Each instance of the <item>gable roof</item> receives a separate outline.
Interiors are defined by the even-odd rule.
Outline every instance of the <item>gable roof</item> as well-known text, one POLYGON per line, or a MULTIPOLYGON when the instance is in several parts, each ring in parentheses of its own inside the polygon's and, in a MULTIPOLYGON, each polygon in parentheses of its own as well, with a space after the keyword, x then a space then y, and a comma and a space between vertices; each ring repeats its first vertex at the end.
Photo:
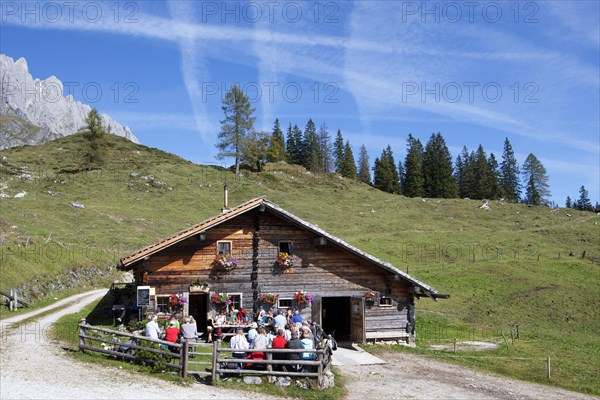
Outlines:
POLYGON ((121 258, 119 267, 123 269, 145 258, 179 242, 180 242, 251 210, 263 206, 284 219, 294 224, 325 238, 329 241, 350 252, 398 276, 411 283, 422 290, 422 294, 435 298, 436 290, 395 267, 391 264, 383 261, 328 233, 313 224, 307 222, 269 201, 263 196, 251 200, 240 205, 179 232, 171 236, 158 241, 122 258, 121 258))

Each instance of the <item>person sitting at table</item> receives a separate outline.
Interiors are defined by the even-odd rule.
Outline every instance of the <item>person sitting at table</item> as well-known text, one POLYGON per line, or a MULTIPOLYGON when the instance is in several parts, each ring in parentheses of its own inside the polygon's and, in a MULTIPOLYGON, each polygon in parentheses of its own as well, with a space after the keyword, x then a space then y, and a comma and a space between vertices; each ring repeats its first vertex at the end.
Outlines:
POLYGON ((158 318, 157 315, 153 315, 148 317, 149 320, 146 325, 145 336, 154 339, 159 339, 159 335, 161 334, 160 329, 157 322, 158 318))
POLYGON ((292 318, 292 322, 297 324, 298 323, 302 324, 303 320, 302 316, 300 314, 299 310, 295 310, 292 318))
POLYGON ((178 319, 177 319, 175 315, 172 315, 169 321, 169 326, 172 321, 179 330, 180 328, 180 323, 178 319))
MULTIPOLYGON (((173 343, 177 343, 180 334, 180 330, 176 325, 174 321, 170 321, 169 326, 165 331, 165 341, 173 343)), ((169 350, 172 352, 176 352, 178 351, 176 347, 170 346, 169 345, 169 350)))
MULTIPOLYGON (((230 341, 229 346, 230 349, 239 350, 249 350, 249 345, 243 331, 243 328, 239 327, 236 331, 236 335, 233 336, 230 341)), ((241 359, 246 358, 246 351, 232 351, 232 357, 241 359)), ((236 363, 236 368, 240 370, 242 366, 240 363, 236 363)))
POLYGON ((258 314, 256 318, 256 320, 257 324, 261 325, 265 324, 263 322, 263 318, 264 318, 266 313, 264 309, 261 309, 258 314))
POLYGON ((226 317, 225 312, 221 310, 217 316, 214 322, 214 325, 217 326, 222 326, 224 325, 226 321, 226 317))
POLYGON ((248 311, 247 310, 243 310, 242 313, 241 322, 245 324, 252 322, 248 311))
POLYGON ((247 340, 251 346, 256 337, 258 333, 257 328, 258 326, 256 322, 252 322, 251 327, 247 334, 247 340))
POLYGON ((232 324, 232 325, 236 324, 237 320, 236 316, 235 315, 233 310, 229 312, 226 318, 226 323, 228 324, 232 324))
MULTIPOLYGON (((287 342, 285 347, 289 349, 304 349, 304 346, 302 342, 298 337, 297 331, 291 331, 291 339, 287 342)), ((301 353, 297 352, 291 352, 287 354, 287 360, 298 361, 301 357, 301 353)), ((298 365, 291 365, 285 367, 290 369, 293 373, 298 371, 298 365)))
POLYGON ((287 320, 283 313, 278 311, 275 316, 273 320, 273 324, 276 329, 284 329, 287 322, 287 320))
MULTIPOLYGON (((284 349, 286 346, 287 342, 284 337, 284 330, 282 329, 278 329, 277 334, 277 335, 273 340, 271 348, 276 349, 284 349)), ((273 359, 276 360, 284 360, 285 358, 285 354, 281 353, 273 353, 273 359)), ((276 370, 281 370, 281 365, 276 365, 274 366, 276 370)))
POLYGON ((181 329, 181 334, 183 339, 190 340, 196 340, 198 336, 197 328, 196 324, 191 322, 192 317, 189 317, 189 316, 184 318, 184 324, 182 324, 181 329))
POLYGON ((268 347, 268 340, 266 335, 266 331, 265 327, 262 326, 258 328, 258 333, 254 339, 251 347, 249 348, 256 350, 260 350, 269 348, 268 347))
MULTIPOLYGON (((314 343, 309 334, 305 332, 303 332, 301 341, 305 349, 314 349, 314 343)), ((302 353, 301 358, 305 360, 314 360, 314 357, 315 353, 311 352, 306 352, 302 353)))
POLYGON ((287 323, 284 329, 284 337, 287 343, 291 338, 291 327, 290 323, 287 323))
POLYGON ((292 323, 293 322, 292 319, 294 315, 294 313, 292 309, 290 308, 287 309, 286 318, 288 323, 292 323))
POLYGON ((213 331, 214 329, 212 316, 212 312, 208 312, 207 315, 207 319, 206 326, 207 334, 206 343, 212 343, 213 339, 213 331))

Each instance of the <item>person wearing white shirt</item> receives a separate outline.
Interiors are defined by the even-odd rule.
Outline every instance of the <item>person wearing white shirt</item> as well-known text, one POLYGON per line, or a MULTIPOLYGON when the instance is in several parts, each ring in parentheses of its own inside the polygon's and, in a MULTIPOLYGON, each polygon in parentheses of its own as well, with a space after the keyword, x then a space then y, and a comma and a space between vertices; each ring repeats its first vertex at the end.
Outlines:
POLYGON ((159 339, 160 331, 160 329, 158 325, 157 320, 158 319, 156 315, 153 315, 150 320, 146 325, 145 336, 154 339, 159 339))

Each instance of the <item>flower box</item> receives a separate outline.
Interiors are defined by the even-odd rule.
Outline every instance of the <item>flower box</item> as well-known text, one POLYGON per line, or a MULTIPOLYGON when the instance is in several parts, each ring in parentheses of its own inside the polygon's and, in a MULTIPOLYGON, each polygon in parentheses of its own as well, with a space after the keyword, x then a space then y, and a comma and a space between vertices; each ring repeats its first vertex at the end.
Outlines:
POLYGON ((208 285, 190 285, 189 290, 190 293, 208 293, 210 289, 208 285))
POLYGON ((314 297, 313 295, 308 294, 304 291, 296 291, 294 295, 294 304, 298 307, 304 307, 311 303, 314 297))
POLYGON ((277 257, 277 258, 275 262, 275 268, 278 270, 283 272, 290 269, 294 267, 297 262, 297 258, 295 256, 285 252, 280 252, 277 257))
POLYGON ((218 254, 215 258, 211 264, 213 268, 219 271, 230 271, 236 268, 239 262, 230 254, 218 254))

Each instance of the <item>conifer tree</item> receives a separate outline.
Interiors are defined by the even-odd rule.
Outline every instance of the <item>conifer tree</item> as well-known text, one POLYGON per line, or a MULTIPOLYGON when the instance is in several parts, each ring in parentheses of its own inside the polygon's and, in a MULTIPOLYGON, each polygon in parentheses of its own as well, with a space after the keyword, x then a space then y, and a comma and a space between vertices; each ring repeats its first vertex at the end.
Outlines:
POLYGON ((286 135, 286 159, 289 164, 297 164, 298 162, 297 149, 296 144, 294 138, 292 124, 290 123, 287 130, 286 135))
POLYGON ((361 145, 360 150, 359 157, 358 180, 367 184, 371 184, 371 177, 369 161, 368 153, 366 147, 363 145, 361 145))
POLYGON ((356 179, 357 173, 356 165, 351 146, 349 141, 346 141, 344 148, 344 152, 343 159, 341 167, 341 175, 347 178, 356 179))
POLYGON ((488 181, 486 185, 487 195, 487 199, 497 199, 501 197, 502 192, 500 186, 500 172, 498 168, 498 163, 495 157, 494 153, 490 153, 488 160, 488 170, 489 172, 488 181))
POLYGON ((533 175, 530 175, 526 188, 526 193, 524 201, 526 204, 535 205, 541 205, 541 196, 537 188, 533 175))
POLYGON ((538 160, 536 156, 530 153, 527 157, 522 167, 522 174, 524 178, 528 183, 528 191, 527 203, 532 205, 531 201, 532 197, 528 195, 536 194, 540 200, 540 204, 548 205, 550 194, 548 182, 549 179, 545 168, 542 163, 538 160), (535 188, 535 193, 529 186, 533 184, 535 188))
POLYGON ((223 101, 222 109, 225 115, 225 119, 221 121, 221 130, 218 135, 219 140, 215 146, 220 150, 216 157, 219 159, 230 157, 235 157, 235 172, 238 176, 242 157, 241 147, 248 134, 253 130, 255 118, 253 115, 255 108, 251 106, 250 102, 243 92, 237 85, 233 85, 230 91, 227 92, 223 101))
POLYGON ((407 139, 407 153, 404 164, 406 179, 405 177, 404 191, 404 195, 408 197, 413 197, 424 196, 423 188, 424 180, 422 171, 423 155, 423 147, 419 139, 415 139, 410 133, 407 139))
POLYGON ((502 194, 506 200, 513 202, 519 202, 521 191, 521 187, 519 179, 519 175, 520 173, 518 164, 513 151, 512 146, 508 138, 506 137, 504 142, 504 146, 500 171, 500 183, 502 194))
POLYGON ((324 122, 320 127, 318 134, 319 140, 320 154, 322 158, 321 162, 322 168, 321 172, 325 173, 329 173, 334 171, 335 166, 332 146, 331 139, 328 128, 324 122))
POLYGON ((579 190, 580 196, 577 202, 577 209, 585 211, 592 211, 593 209, 592 204, 589 198, 588 193, 588 192, 583 185, 582 185, 579 190))
POLYGON ((474 197, 475 187, 475 161, 476 157, 474 152, 469 153, 468 149, 465 145, 456 160, 456 178, 458 186, 458 193, 461 198, 469 198, 474 197))
POLYGON ((320 150, 320 146, 319 139, 314 122, 310 118, 305 127, 303 142, 303 165, 308 171, 317 172, 322 170, 321 162, 322 158, 320 150))
POLYGON ((444 139, 439 132, 432 135, 425 148, 422 167, 424 190, 425 196, 435 198, 452 198, 457 196, 457 191, 456 182, 453 174, 452 159, 444 139))
POLYGON ((374 186, 383 191, 390 193, 399 194, 400 192, 400 181, 391 147, 389 144, 382 152, 381 157, 375 160, 374 169, 374 186))
POLYGON ((404 167, 402 161, 398 161, 398 167, 399 187, 399 193, 404 193, 404 184, 406 176, 405 173, 404 167))
POLYGON ((572 208, 572 201, 570 197, 571 196, 567 196, 565 206, 567 208, 572 208))
POLYGON ((92 170, 93 168, 103 164, 105 156, 106 134, 110 133, 110 128, 105 128, 102 124, 101 118, 97 110, 94 108, 90 110, 85 120, 87 124, 80 133, 82 134, 88 145, 83 154, 85 166, 88 170, 92 170))
POLYGON ((270 140, 269 147, 267 154, 267 161, 270 162, 285 161, 286 157, 285 140, 280 125, 278 118, 276 118, 270 140))
POLYGON ((342 130, 338 129, 334 143, 333 149, 334 153, 335 172, 341 174, 341 169, 342 163, 344 159, 344 143, 341 131, 342 130))

